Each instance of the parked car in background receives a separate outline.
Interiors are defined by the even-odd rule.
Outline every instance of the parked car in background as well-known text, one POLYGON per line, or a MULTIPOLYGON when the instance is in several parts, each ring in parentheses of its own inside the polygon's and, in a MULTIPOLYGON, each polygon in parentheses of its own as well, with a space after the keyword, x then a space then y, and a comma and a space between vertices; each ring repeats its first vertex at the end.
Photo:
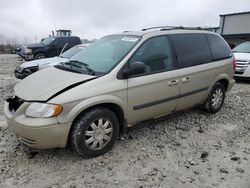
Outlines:
POLYGON ((236 61, 236 68, 235 73, 234 75, 236 79, 246 79, 250 80, 250 42, 244 42, 234 48, 233 51, 236 61))
POLYGON ((34 148, 62 148, 69 144, 81 155, 88 158, 100 155, 108 151, 114 144, 119 135, 129 127, 137 123, 148 119, 155 118, 178 111, 190 108, 199 104, 209 113, 215 113, 219 111, 224 103, 226 92, 230 90, 235 82, 233 78, 235 63, 231 49, 222 37, 212 32, 197 30, 168 28, 146 29, 139 32, 125 32, 104 37, 94 43, 74 56, 67 62, 60 63, 51 68, 39 71, 23 80, 14 87, 15 95, 5 101, 4 112, 8 125, 17 136, 20 141, 34 148))
POLYGON ((71 48, 60 55, 55 57, 50 58, 40 59, 25 62, 18 66, 16 68, 14 72, 16 78, 21 79, 23 79, 33 73, 39 70, 46 68, 51 67, 61 62, 65 62, 67 61, 73 56, 82 50, 86 48, 86 47, 91 44, 79 44, 81 45, 77 45, 71 48))
POLYGON ((56 36, 52 37, 43 38, 40 43, 29 44, 21 47, 20 52, 17 54, 20 55, 23 59, 27 60, 40 59, 51 57, 54 57, 59 55, 63 48, 66 48, 63 50, 67 50, 76 45, 81 44, 81 41, 79 37, 73 36, 64 36, 62 37, 56 36))

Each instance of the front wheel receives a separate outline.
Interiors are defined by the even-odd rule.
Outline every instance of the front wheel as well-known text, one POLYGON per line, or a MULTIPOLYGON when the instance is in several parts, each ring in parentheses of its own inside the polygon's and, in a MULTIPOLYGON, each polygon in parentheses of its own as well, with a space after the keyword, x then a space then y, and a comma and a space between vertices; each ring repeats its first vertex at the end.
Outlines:
POLYGON ((71 132, 71 146, 81 155, 86 158, 96 157, 108 151, 114 144, 118 136, 119 130, 119 123, 117 117, 113 112, 106 108, 101 107, 99 108, 95 108, 80 115, 78 119, 72 124, 73 128, 71 132))
POLYGON ((224 85, 220 83, 216 83, 211 90, 206 102, 204 105, 205 110, 210 113, 215 113, 219 111, 223 105, 224 104, 225 96, 225 87, 224 85))

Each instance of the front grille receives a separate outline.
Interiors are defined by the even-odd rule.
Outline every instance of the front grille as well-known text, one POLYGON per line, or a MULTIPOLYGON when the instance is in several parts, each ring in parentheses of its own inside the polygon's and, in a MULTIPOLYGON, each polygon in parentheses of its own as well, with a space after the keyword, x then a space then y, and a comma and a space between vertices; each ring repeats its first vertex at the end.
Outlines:
POLYGON ((14 97, 6 99, 6 100, 9 104, 9 109, 12 113, 12 111, 16 112, 19 107, 24 103, 24 100, 16 96, 14 96, 14 97))
POLYGON ((243 71, 244 72, 236 71, 235 71, 235 74, 237 74, 241 75, 245 72, 243 71))
POLYGON ((246 61, 237 60, 236 63, 236 69, 235 74, 243 74, 247 67, 248 67, 249 63, 250 62, 246 61))

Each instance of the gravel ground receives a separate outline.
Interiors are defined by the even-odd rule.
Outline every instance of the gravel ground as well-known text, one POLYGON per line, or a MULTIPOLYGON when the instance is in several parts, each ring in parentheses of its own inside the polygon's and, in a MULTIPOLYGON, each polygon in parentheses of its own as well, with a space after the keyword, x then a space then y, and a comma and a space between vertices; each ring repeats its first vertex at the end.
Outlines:
POLYGON ((214 115, 204 113, 195 108, 155 120, 150 120, 133 127, 129 131, 129 137, 117 141, 113 149, 104 155, 93 159, 84 159, 67 149, 39 150, 32 150, 18 142, 7 126, 3 113, 3 106, 4 98, 11 95, 15 81, 13 74, 14 69, 20 62, 15 55, 0 55, 0 151, 0 187, 105 187, 207 187, 213 187, 250 188, 250 83, 236 83, 232 90, 227 96, 224 106, 221 111, 214 115))

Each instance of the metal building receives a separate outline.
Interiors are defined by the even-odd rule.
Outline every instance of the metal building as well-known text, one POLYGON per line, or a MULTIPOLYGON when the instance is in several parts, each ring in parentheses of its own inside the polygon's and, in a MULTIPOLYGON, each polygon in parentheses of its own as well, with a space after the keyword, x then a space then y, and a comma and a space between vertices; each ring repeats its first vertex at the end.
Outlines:
POLYGON ((238 13, 226 14, 220 15, 220 25, 216 32, 222 35, 225 39, 232 47, 241 43, 245 41, 250 41, 250 11, 246 12, 242 12, 238 13))

